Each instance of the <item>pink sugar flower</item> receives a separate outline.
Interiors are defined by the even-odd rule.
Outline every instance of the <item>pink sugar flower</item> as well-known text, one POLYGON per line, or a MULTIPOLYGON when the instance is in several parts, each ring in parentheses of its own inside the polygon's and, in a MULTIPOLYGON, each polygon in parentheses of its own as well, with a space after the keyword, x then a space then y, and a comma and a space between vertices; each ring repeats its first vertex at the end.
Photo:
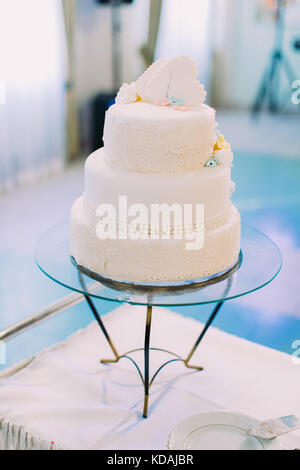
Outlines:
POLYGON ((188 111, 192 108, 185 106, 173 106, 174 111, 175 110, 181 111, 183 112, 188 111))
POLYGON ((155 105, 160 106, 170 106, 170 103, 166 100, 157 100, 155 103, 155 105))

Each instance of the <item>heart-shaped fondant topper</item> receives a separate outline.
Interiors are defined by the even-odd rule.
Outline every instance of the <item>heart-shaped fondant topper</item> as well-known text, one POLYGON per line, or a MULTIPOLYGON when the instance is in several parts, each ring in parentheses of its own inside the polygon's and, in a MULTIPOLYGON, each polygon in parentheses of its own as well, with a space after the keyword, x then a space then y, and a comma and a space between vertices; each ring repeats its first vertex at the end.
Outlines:
POLYGON ((178 110, 181 106, 184 108, 201 106, 205 100, 206 96, 206 92, 203 85, 201 85, 197 79, 198 72, 196 64, 188 57, 180 56, 173 59, 161 59, 150 66, 138 80, 136 84, 137 94, 144 100, 155 104, 175 106, 178 110))
MULTIPOLYGON (((151 92, 152 85, 151 83, 154 77, 161 76, 164 66, 169 63, 169 59, 160 59, 152 64, 141 76, 136 83, 137 93, 143 100, 153 102, 152 98, 153 94, 151 92)), ((164 87, 168 86, 167 80, 165 81, 164 87)), ((167 96, 162 97, 165 99, 167 96)))

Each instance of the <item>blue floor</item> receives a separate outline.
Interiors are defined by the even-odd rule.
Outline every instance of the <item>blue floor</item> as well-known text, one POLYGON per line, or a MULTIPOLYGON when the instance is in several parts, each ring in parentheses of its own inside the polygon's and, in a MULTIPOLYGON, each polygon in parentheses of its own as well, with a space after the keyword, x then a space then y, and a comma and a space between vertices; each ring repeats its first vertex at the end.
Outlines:
MULTIPOLYGON (((300 340, 300 161, 244 154, 236 154, 233 172, 233 179, 237 185, 237 190, 232 200, 240 210, 243 221, 265 232, 277 243, 281 250, 283 257, 283 267, 278 277, 268 286, 262 290, 245 297, 225 303, 214 325, 225 331, 272 348, 292 354, 295 350, 291 347, 295 341, 300 340)), ((201 307, 196 310, 192 308, 181 312, 205 321, 209 312, 208 307, 201 307)))
MULTIPOLYGON (((292 346, 293 342, 300 339, 300 160, 294 160, 269 156, 247 155, 236 152, 232 178, 236 183, 237 189, 233 199, 240 211, 244 222, 262 230, 277 242, 283 254, 283 268, 277 279, 264 289, 248 296, 225 303, 214 325, 225 331, 258 343, 292 354, 293 350, 292 346)), ((0 253, 0 330, 41 309, 51 302, 67 294, 65 289, 52 283, 38 271, 34 264, 33 255, 21 255, 17 253, 0 253)), ((6 365, 0 365, 0 369, 11 365, 65 338, 79 328, 84 328, 92 319, 86 304, 81 304, 7 343, 6 365)), ((177 308, 180 313, 205 321, 209 312, 209 307, 177 308)), ((106 313, 117 305, 102 301, 96 301, 101 313, 106 313)))

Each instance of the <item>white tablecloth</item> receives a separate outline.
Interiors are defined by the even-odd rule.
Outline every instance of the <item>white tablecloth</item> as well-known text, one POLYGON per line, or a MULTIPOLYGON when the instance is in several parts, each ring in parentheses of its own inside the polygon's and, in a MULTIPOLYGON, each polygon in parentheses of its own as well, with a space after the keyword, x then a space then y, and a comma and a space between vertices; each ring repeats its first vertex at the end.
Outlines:
MULTIPOLYGON (((223 408, 240 412, 261 419, 291 414, 300 414, 300 366, 293 364, 291 357, 286 354, 243 340, 212 328, 190 362, 206 367, 203 372, 195 372, 187 369, 180 363, 175 363, 164 369, 151 389, 148 420, 143 420, 141 413, 143 402, 143 388, 138 378, 136 370, 128 360, 123 359, 117 364, 106 366, 99 363, 99 358, 110 358, 112 354, 97 324, 93 323, 88 328, 77 333, 65 342, 43 352, 27 363, 20 364, 0 374, 0 449, 14 448, 53 449, 165 449, 170 431, 182 419, 195 413, 223 408)), ((162 308, 153 308, 151 346, 165 348, 186 356, 200 331, 203 324, 162 308)), ((144 307, 123 306, 104 317, 104 321, 120 353, 143 345, 146 312, 144 307)), ((169 357, 159 352, 152 352, 150 369, 154 370, 169 357)), ((286 445, 292 448, 300 445, 300 434, 294 433, 286 445)), ((142 354, 138 358, 143 365, 142 354)))

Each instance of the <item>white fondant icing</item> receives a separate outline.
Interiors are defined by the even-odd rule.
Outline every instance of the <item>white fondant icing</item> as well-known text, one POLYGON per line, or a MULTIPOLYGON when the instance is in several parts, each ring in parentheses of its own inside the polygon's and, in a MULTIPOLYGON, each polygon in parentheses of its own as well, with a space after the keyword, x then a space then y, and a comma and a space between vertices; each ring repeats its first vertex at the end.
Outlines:
POLYGON ((189 57, 180 56, 173 59, 164 59, 155 63, 148 69, 144 73, 137 82, 137 92, 144 100, 154 103, 165 100, 170 100, 174 97, 181 100, 183 106, 193 107, 197 107, 202 105, 206 97, 206 93, 203 85, 201 85, 197 79, 198 72, 196 64, 189 57))
MULTIPOLYGON (((136 82, 137 90, 140 97, 146 101, 151 101, 151 84, 152 78, 159 74, 163 70, 163 66, 170 61, 167 59, 160 59, 152 64, 142 75, 136 82)), ((159 96, 158 98, 154 98, 153 103, 159 100, 159 96)), ((166 94, 161 97, 161 99, 166 99, 166 94)), ((167 80, 164 87, 166 88, 168 85, 167 80)))
POLYGON ((83 198, 79 198, 75 203, 72 210, 70 234, 70 249, 78 264, 82 265, 93 271, 114 279, 137 281, 177 281, 209 276, 227 269, 237 261, 240 247, 240 217, 236 209, 232 206, 231 216, 227 222, 218 228, 205 232, 205 240, 203 249, 198 251, 186 251, 185 246, 185 240, 140 240, 99 240, 96 235, 96 228, 95 221, 89 218, 88 214, 83 205, 83 198))
POLYGON ((128 171, 105 160, 105 149, 100 149, 92 154, 86 161, 85 170, 85 192, 88 203, 95 212, 100 203, 110 203, 117 207, 119 195, 127 195, 129 204, 142 203, 149 209, 151 204, 171 204, 175 203, 186 204, 204 204, 205 214, 205 219, 209 220, 219 215, 227 212, 230 205, 230 189, 231 173, 230 168, 221 167, 211 168, 203 168, 196 170, 173 174, 153 174, 149 173, 141 174, 128 171))

